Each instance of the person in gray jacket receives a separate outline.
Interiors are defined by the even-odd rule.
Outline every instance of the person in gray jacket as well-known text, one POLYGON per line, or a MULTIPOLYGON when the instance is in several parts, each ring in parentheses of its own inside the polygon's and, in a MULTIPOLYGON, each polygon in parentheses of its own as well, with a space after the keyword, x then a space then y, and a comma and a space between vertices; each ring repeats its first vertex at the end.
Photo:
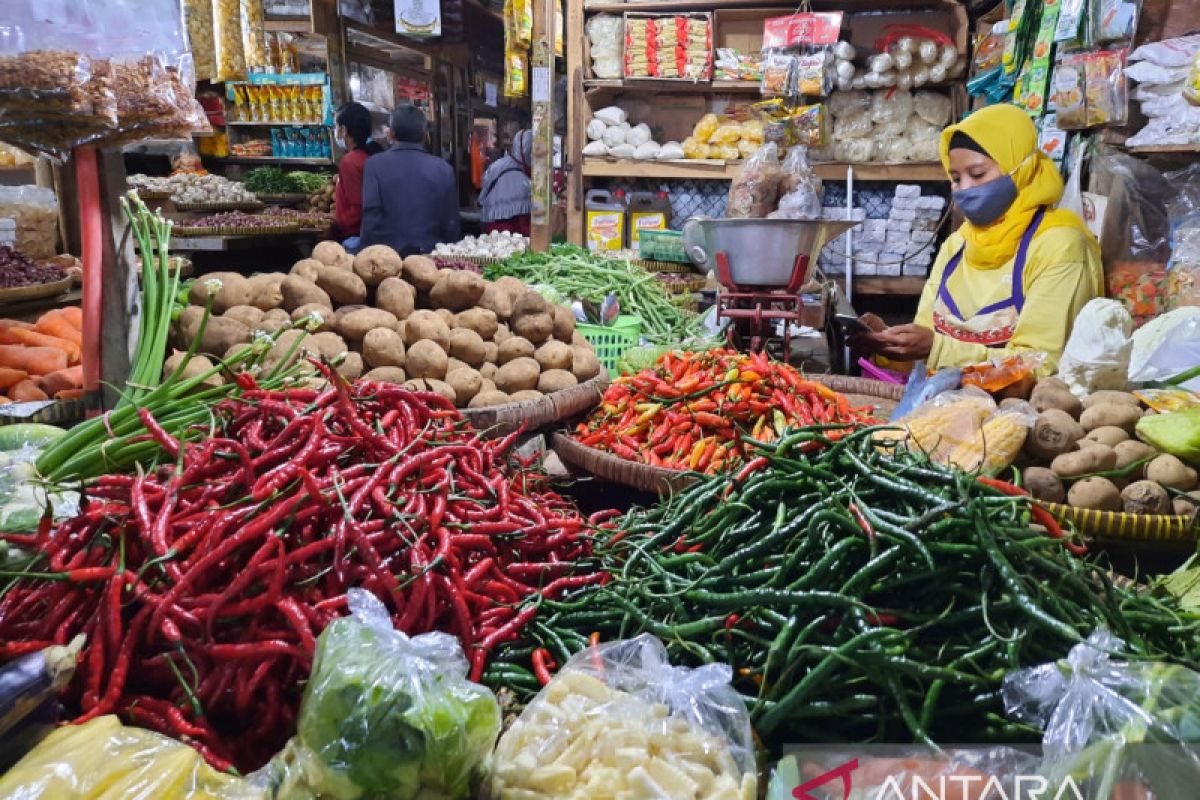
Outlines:
POLYGON ((461 238, 457 187, 453 167, 425 150, 426 118, 421 110, 411 105, 402 105, 393 112, 390 125, 394 142, 390 148, 366 160, 363 176, 363 211, 361 233, 363 247, 379 244, 390 246, 402 256, 430 253, 436 244, 455 242, 461 238))
POLYGON ((484 232, 508 231, 530 236, 531 194, 530 174, 532 159, 532 131, 525 129, 515 134, 507 154, 495 161, 484 173, 479 201, 484 232))

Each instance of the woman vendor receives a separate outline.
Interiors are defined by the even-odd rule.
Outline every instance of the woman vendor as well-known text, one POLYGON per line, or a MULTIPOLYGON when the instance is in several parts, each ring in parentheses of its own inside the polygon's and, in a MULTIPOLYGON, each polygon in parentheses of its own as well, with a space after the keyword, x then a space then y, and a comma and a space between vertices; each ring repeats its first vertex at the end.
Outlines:
POLYGON ((924 360, 930 370, 973 364, 1021 351, 1039 351, 1047 354, 1039 373, 1054 373, 1077 314, 1087 302, 1103 294, 1103 274, 1098 243, 1076 213, 1051 207, 1062 197, 1064 186, 1056 165, 1038 148, 1036 128, 1026 113, 1013 105, 994 105, 979 110, 941 133, 940 157, 952 183, 952 199, 967 221, 943 243, 926 284, 913 323, 890 327, 869 324, 874 330, 851 337, 853 348, 903 362, 924 360))
POLYGON ((494 162, 484 173, 479 201, 484 232, 508 231, 529 237, 532 207, 530 174, 532 162, 533 132, 525 128, 514 135, 508 153, 494 162))

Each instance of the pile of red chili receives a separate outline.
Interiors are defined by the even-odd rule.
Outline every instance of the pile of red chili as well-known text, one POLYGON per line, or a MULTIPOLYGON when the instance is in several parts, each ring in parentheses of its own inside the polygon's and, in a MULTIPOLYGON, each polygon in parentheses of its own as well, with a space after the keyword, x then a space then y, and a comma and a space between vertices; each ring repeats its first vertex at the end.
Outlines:
POLYGON ((578 426, 574 437, 584 445, 613 453, 622 458, 656 466, 714 474, 745 462, 746 448, 742 437, 770 443, 788 427, 827 424, 873 423, 868 409, 852 408, 846 397, 815 381, 807 380, 797 369, 762 354, 745 354, 725 349, 698 353, 674 352, 661 356, 653 367, 615 379, 606 392, 600 407, 578 426))
POLYGON ((206 441, 181 446, 143 415, 172 462, 149 474, 104 476, 85 489, 81 514, 52 530, 47 522, 36 535, 3 537, 41 556, 27 574, 10 585, 0 601, 0 660, 87 634, 87 644, 69 696, 85 719, 108 713, 194 743, 216 767, 257 768, 293 733, 299 700, 320 630, 346 610, 346 589, 358 586, 371 590, 388 605, 397 628, 411 634, 443 629, 460 637, 477 680, 493 647, 515 637, 536 613, 536 599, 608 579, 603 573, 572 576, 573 562, 590 554, 588 523, 569 502, 542 486, 539 475, 509 464, 513 437, 485 441, 439 396, 368 382, 328 389, 267 392, 248 383, 242 399, 218 408, 218 431, 206 441))

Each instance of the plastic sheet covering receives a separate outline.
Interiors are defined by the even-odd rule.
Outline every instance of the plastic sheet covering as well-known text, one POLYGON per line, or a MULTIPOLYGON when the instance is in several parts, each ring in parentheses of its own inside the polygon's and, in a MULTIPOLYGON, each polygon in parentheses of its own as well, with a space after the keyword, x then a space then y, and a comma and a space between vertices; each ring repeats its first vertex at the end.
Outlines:
POLYGON ((540 693, 502 737, 495 751, 488 798, 526 797, 587 798, 621 796, 710 800, 752 800, 757 796, 753 744, 748 713, 740 696, 730 687, 731 669, 724 663, 692 669, 672 666, 660 641, 645 633, 637 638, 593 646, 575 655, 540 693))
POLYGON ((455 636, 438 632, 409 637, 394 629, 383 604, 369 592, 352 588, 347 594, 352 616, 334 621, 320 635, 298 722, 298 733, 275 758, 254 776, 255 783, 266 787, 273 797, 289 800, 320 797, 324 800, 355 800, 362 797, 446 800, 474 797, 483 776, 483 763, 492 749, 500 729, 500 708, 490 690, 467 681, 468 663, 455 636))
POLYGON ((1167 205, 1175 195, 1177 187, 1165 179, 1161 172, 1143 160, 1104 146, 1091 161, 1088 191, 1108 197, 1108 204, 1101 243, 1104 264, 1111 265, 1126 261, 1166 262, 1170 254, 1169 238, 1170 226, 1167 205))
POLYGON ((16 224, 14 247, 30 259, 49 258, 57 254, 58 216, 57 198, 53 191, 47 188, 30 185, 12 186, 0 186, 0 219, 12 219, 16 224))
POLYGON ((73 800, 93 800, 142 797, 158 800, 199 800, 204 797, 225 800, 260 800, 265 794, 244 779, 218 772, 204 762, 200 755, 189 746, 157 733, 138 728, 123 726, 115 716, 108 715, 91 720, 81 725, 69 725, 54 731, 0 778, 0 798, 6 800, 57 800, 64 797, 73 800))

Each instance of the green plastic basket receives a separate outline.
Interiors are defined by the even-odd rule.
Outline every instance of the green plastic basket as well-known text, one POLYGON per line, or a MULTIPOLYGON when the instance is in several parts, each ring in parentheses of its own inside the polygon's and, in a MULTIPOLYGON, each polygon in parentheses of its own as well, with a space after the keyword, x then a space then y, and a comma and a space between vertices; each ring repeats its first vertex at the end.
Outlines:
POLYGON ((678 231, 664 230, 644 230, 639 233, 639 254, 642 259, 663 261, 688 264, 689 260, 684 251, 682 233, 678 231))
POLYGON ((600 362, 611 375, 615 375, 618 360, 625 352, 639 343, 642 324, 640 317, 620 314, 612 326, 606 326, 584 323, 577 323, 576 328, 580 333, 592 346, 600 362))

